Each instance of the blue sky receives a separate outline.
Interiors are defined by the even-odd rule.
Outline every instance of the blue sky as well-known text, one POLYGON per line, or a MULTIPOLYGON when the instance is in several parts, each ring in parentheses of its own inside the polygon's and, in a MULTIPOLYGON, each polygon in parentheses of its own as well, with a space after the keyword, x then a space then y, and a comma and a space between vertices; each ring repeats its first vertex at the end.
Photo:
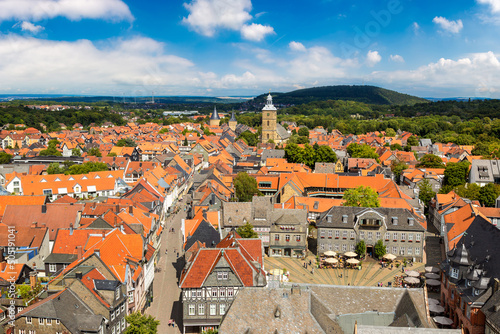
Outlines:
POLYGON ((268 91, 290 91, 298 88, 342 84, 371 84, 423 97, 453 97, 458 96, 500 98, 500 0, 458 0, 454 1, 404 0, 290 0, 286 1, 242 0, 148 0, 0 0, 0 94, 46 93, 130 96, 169 95, 252 96, 268 91))

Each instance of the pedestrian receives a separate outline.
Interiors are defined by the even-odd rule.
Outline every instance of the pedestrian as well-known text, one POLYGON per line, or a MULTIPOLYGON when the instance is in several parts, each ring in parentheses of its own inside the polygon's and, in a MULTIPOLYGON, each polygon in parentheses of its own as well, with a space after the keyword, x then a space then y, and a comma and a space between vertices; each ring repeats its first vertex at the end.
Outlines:
POLYGON ((165 253, 167 255, 168 250, 166 248, 165 253))
POLYGON ((177 252, 177 259, 179 256, 179 252, 177 252))

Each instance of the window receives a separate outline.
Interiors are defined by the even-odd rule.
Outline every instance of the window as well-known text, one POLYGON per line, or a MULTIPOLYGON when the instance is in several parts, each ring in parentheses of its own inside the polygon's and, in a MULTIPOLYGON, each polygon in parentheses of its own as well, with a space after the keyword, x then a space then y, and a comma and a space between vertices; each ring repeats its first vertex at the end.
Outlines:
POLYGON ((421 234, 417 233, 416 236, 416 242, 420 242, 421 240, 421 234))
POLYGON ((325 237, 325 233, 324 232, 326 231, 322 230, 320 232, 320 238, 324 238, 325 237))
POLYGON ((44 318, 39 318, 39 325, 44 325, 44 318))
POLYGON ((450 272, 450 276, 453 278, 458 279, 459 271, 459 270, 455 268, 451 268, 450 272))
POLYGON ((385 234, 385 240, 389 240, 390 238, 390 234, 391 233, 387 232, 385 234))
POLYGON ((199 304, 198 307, 198 315, 204 315, 205 311, 205 305, 203 304, 199 304))
POLYGON ((393 240, 398 240, 398 233, 393 233, 393 240))
POLYGON ((220 292, 219 290, 220 297, 225 297, 225 289, 223 288, 221 288, 220 292))
MULTIPOLYGON (((333 231, 331 230, 329 230, 328 233, 328 238, 332 238, 333 231)), ((340 235, 339 231, 335 231, 335 236, 337 239, 340 235)))
POLYGON ((342 244, 342 251, 346 252, 345 251, 347 250, 347 245, 346 244, 342 244))
POLYGON ((49 272, 56 272, 56 264, 49 264, 49 272))
POLYGON ((52 325, 52 319, 46 319, 46 324, 48 325, 52 325))
POLYGON ((329 244, 328 246, 329 250, 332 250, 332 244, 329 244))
POLYGON ((118 300, 120 296, 120 288, 118 288, 120 287, 116 288, 115 293, 115 300, 118 300))
POLYGON ((411 242, 413 241, 413 233, 409 233, 408 236, 408 241, 411 242))
POLYGON ((56 319, 55 322, 56 324, 60 324, 60 320, 58 319, 56 319))
POLYGON ((134 298, 133 291, 129 291, 131 292, 128 292, 128 297, 129 303, 130 303, 134 302, 134 298))
POLYGON ((413 255, 413 248, 412 247, 408 247, 408 251, 407 249, 408 255, 413 255))
POLYGON ((26 333, 24 329, 21 329, 17 332, 20 334, 25 334, 26 333))
POLYGON ((113 312, 115 311, 111 312, 111 320, 112 322, 115 318, 115 312, 113 312))
POLYGON ((212 297, 217 297, 217 288, 212 288, 212 289, 211 293, 212 297))
POLYGON ((339 251, 339 244, 334 244, 334 249, 335 251, 339 251))
POLYGON ((212 316, 216 315, 216 304, 210 304, 210 315, 212 316))
POLYGON ((364 231, 360 231, 360 239, 365 239, 365 232, 364 231))
POLYGON ((30 330, 29 329, 28 334, 36 334, 36 331, 34 330, 30 330))
POLYGON ((420 255, 420 248, 416 247, 415 250, 415 255, 420 255))
POLYGON ((18 307, 17 310, 18 314, 19 313, 25 308, 21 307, 18 307))
POLYGON ((290 235, 286 235, 285 238, 286 242, 289 242, 290 240, 290 235))
POLYGON ((226 306, 225 304, 220 304, 219 307, 219 311, 220 315, 224 315, 225 314, 225 310, 226 306))
MULTIPOLYGON (((226 271, 221 271, 219 272, 218 273, 218 280, 227 280, 228 278, 228 272, 226 271)), ((201 295, 198 296, 201 297, 201 295)))
POLYGON ((381 239, 381 232, 376 232, 376 239, 379 240, 381 239))
POLYGON ((124 330, 126 325, 126 319, 124 318, 122 318, 121 323, 122 330, 124 330))
POLYGON ((233 297, 234 293, 234 292, 233 288, 228 288, 227 291, 227 296, 229 297, 233 297))
POLYGON ((120 313, 120 308, 119 306, 116 310, 116 317, 117 315, 117 318, 120 313))
POLYGON ((275 241, 279 241, 280 239, 279 234, 275 234, 275 241))
POLYGON ((43 191, 43 195, 46 196, 52 196, 52 189, 44 189, 43 191))
POLYGON ((355 233, 356 232, 352 231, 350 233, 350 238, 353 239, 355 238, 355 233))
POLYGON ((28 324, 32 324, 32 317, 26 317, 26 323, 28 324))
POLYGON ((400 255, 405 255, 405 247, 400 247, 400 255))
POLYGON ((121 312, 123 313, 125 310, 125 304, 122 304, 121 307, 121 312))
POLYGON ((342 233, 343 239, 346 239, 347 237, 347 231, 343 231, 342 233))
POLYGON ((394 246, 392 248, 392 252, 395 256, 397 253, 397 248, 398 247, 394 246))
POLYGON ((368 232, 367 234, 368 236, 368 238, 370 241, 373 237, 373 232, 368 232))
POLYGON ((116 333, 115 328, 113 325, 111 333, 114 334, 116 333))
POLYGON ((190 315, 195 315, 195 305, 193 304, 189 304, 189 309, 188 307, 189 311, 188 310, 189 314, 190 315))
POLYGON ((401 233, 401 241, 405 241, 406 237, 406 233, 401 233))
POLYGON ((301 240, 301 236, 299 235, 297 235, 295 236, 296 242, 300 242, 301 240))

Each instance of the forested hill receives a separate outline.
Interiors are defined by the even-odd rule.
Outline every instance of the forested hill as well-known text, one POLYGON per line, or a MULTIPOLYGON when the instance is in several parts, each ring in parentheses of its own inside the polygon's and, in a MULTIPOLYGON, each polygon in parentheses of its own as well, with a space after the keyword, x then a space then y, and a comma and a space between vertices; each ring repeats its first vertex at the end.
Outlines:
MULTIPOLYGON (((272 93, 274 103, 282 105, 299 105, 315 101, 336 100, 341 100, 361 102, 368 104, 387 105, 413 105, 417 103, 424 103, 430 101, 421 98, 374 86, 359 86, 342 85, 338 86, 333 86, 317 87, 297 90, 286 93, 272 93)), ((254 98, 253 102, 265 101, 267 94, 263 94, 254 98)))

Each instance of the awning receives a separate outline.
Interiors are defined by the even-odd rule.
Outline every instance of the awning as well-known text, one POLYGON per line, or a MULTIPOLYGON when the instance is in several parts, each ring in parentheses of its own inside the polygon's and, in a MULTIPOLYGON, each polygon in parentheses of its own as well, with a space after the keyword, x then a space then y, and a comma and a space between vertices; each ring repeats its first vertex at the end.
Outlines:
POLYGON ((58 194, 66 194, 68 193, 67 188, 58 188, 58 194))

